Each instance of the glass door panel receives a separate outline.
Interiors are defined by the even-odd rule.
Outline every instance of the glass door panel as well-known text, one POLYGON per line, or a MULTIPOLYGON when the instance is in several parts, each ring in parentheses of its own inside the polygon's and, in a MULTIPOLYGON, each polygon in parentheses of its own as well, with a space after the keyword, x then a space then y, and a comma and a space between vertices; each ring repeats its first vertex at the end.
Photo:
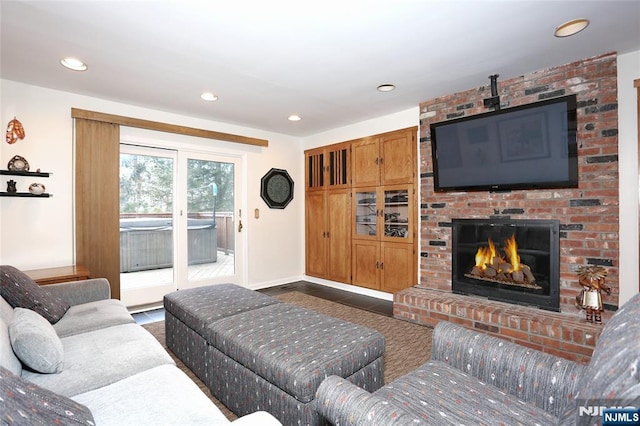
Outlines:
POLYGON ((188 281, 214 281, 221 277, 234 276, 236 272, 235 253, 235 238, 234 213, 236 209, 235 204, 235 166, 234 162, 214 161, 205 159, 187 158, 187 227, 188 281))
POLYGON ((384 192, 384 206, 383 210, 384 226, 384 240, 397 241, 401 240, 406 242, 410 241, 412 235, 410 231, 411 220, 411 210, 409 209, 410 193, 409 187, 385 187, 384 192))
POLYGON ((175 151, 121 145, 120 162, 120 264, 121 298, 128 307, 155 303, 162 300, 163 295, 176 289, 174 263, 175 225, 174 227, 176 156, 175 151))
POLYGON ((355 189, 353 193, 354 206, 353 210, 355 225, 353 238, 364 239, 377 239, 378 231, 378 219, 377 194, 375 188, 355 189))

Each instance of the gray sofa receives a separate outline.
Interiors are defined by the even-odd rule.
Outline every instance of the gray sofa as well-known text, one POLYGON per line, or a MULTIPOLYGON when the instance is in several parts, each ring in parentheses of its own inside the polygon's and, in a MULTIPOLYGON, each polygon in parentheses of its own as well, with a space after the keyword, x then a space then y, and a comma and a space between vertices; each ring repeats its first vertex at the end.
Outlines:
MULTIPOLYGON (((106 279, 94 279, 39 287, 25 275, 11 266, 3 265, 0 269, 0 424, 67 424, 106 425, 222 425, 231 423, 187 375, 177 368, 173 360, 153 336, 137 324, 121 302, 110 298, 110 288, 106 279)), ((256 412, 234 421, 233 425, 282 425, 266 412, 256 412)))
POLYGON ((337 376, 327 377, 316 392, 316 409, 334 425, 431 425, 462 424, 583 425, 599 424, 602 420, 601 407, 640 407, 640 293, 636 295, 620 308, 604 328, 588 365, 579 364, 464 328, 448 322, 441 322, 434 329, 432 359, 417 369, 371 393, 357 387, 337 376))

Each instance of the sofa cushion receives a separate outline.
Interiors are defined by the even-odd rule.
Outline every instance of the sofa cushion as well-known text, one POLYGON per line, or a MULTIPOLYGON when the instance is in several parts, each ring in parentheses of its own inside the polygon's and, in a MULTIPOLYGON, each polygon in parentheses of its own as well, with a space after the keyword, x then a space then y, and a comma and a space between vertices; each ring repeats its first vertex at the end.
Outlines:
POLYGON ((550 425, 556 423, 557 419, 543 409, 528 404, 501 390, 440 361, 429 361, 417 369, 374 392, 375 395, 393 404, 413 413, 427 424, 449 425, 476 424, 480 421, 490 419, 490 424, 506 424, 550 425))
POLYGON ((219 320, 210 326, 215 338, 213 345, 224 354, 302 402, 309 402, 314 398, 315 392, 323 379, 332 374, 346 378, 374 361, 383 355, 385 347, 384 336, 375 330, 290 304, 279 303, 219 320))
POLYGON ((64 362, 64 352, 62 342, 49 322, 40 315, 32 310, 21 308, 16 308, 13 322, 9 325, 9 334, 13 350, 21 361, 28 367, 40 373, 58 373, 62 371, 64 362))
POLYGON ((22 370, 22 364, 13 351, 9 334, 9 328, 2 318, 0 318, 0 366, 1 366, 9 370, 12 374, 20 375, 22 370))
POLYGON ((6 265, 0 265, 0 295, 14 308, 19 307, 33 310, 41 315, 51 323, 57 322, 66 312, 69 309, 70 305, 59 298, 54 296, 34 282, 31 278, 21 271, 12 266, 6 265))
POLYGON ((121 301, 114 299, 106 299, 72 306, 67 312, 62 319, 53 325, 56 332, 61 338, 70 336, 76 334, 88 332, 116 325, 134 323, 135 321, 121 301))
POLYGON ((195 383, 176 367, 171 365, 162 365, 131 376, 112 384, 73 397, 73 399, 85 405, 91 410, 98 425, 187 425, 226 425, 230 423, 223 414, 199 388, 195 383))
POLYGON ((56 375, 40 374, 24 370, 23 377, 41 386, 66 396, 72 396, 105 386, 156 366, 167 364, 175 365, 175 363, 161 345, 148 331, 136 324, 124 324, 62 338, 65 356, 64 368, 62 372, 56 375))
POLYGON ((73 426, 82 425, 92 426, 96 424, 90 410, 80 403, 42 388, 13 374, 8 370, 0 367, 0 424, 57 425, 73 426))
POLYGON ((164 306, 167 311, 203 337, 208 338, 208 326, 215 321, 244 312, 275 304, 281 303, 279 300, 258 292, 233 284, 218 284, 173 292, 164 296, 164 306))

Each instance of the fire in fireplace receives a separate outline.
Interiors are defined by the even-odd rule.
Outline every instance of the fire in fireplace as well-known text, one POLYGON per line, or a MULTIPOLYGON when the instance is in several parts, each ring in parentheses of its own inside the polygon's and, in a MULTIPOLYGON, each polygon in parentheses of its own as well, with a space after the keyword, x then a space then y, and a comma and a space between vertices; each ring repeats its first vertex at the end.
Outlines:
POLYGON ((554 311, 559 311, 559 222, 551 220, 472 219, 453 219, 452 273, 452 291, 456 293, 483 296, 490 299, 531 306, 554 311))

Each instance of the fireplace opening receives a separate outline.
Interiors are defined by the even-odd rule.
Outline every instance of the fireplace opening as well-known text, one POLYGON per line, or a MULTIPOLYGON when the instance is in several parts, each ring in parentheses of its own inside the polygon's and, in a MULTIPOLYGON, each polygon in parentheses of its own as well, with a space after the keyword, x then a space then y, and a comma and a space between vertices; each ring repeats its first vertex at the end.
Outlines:
POLYGON ((480 296, 499 301, 536 307, 559 312, 559 222, 552 220, 471 219, 454 219, 452 237, 452 293, 480 296))

